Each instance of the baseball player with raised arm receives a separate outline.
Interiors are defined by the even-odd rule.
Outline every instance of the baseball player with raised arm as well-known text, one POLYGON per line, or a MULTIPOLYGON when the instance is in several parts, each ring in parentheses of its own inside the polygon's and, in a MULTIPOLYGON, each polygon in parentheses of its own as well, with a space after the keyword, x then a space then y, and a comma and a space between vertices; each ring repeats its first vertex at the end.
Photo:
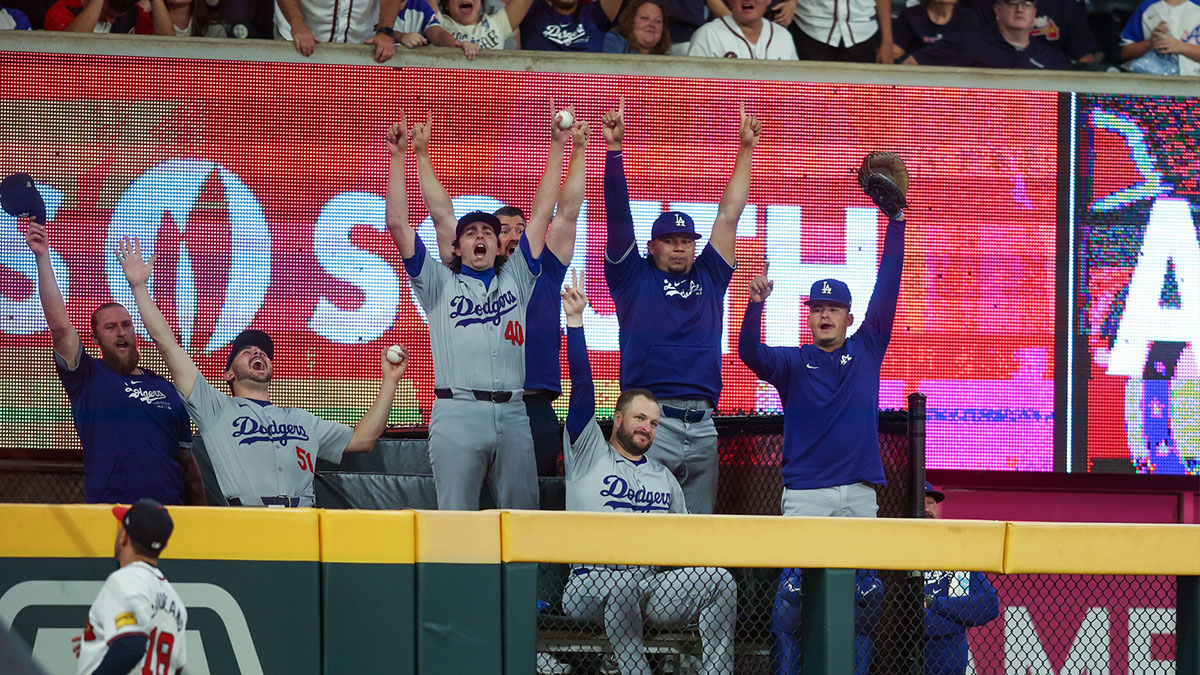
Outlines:
POLYGON ((661 423, 649 456, 667 466, 679 478, 692 513, 714 512, 718 474, 717 434, 712 417, 721 389, 721 347, 725 293, 736 266, 735 249, 737 223, 747 202, 753 152, 761 134, 761 124, 740 105, 740 144, 732 174, 721 198, 709 242, 696 257, 697 234, 691 216, 674 210, 663 213, 653 223, 647 259, 637 249, 622 156, 624 99, 617 110, 606 113, 603 122, 607 148, 604 186, 608 233, 604 270, 620 325, 621 389, 644 388, 655 394, 661 407, 661 423))
MULTIPOLYGON (((576 122, 568 129, 561 129, 551 103, 551 143, 545 170, 532 202, 531 219, 528 223, 519 207, 505 206, 493 213, 501 222, 499 245, 501 254, 511 259, 529 223, 550 223, 541 264, 542 268, 527 309, 524 334, 526 371, 523 400, 530 424, 538 475, 555 477, 561 444, 560 426, 552 403, 562 394, 560 292, 574 253, 577 221, 585 194, 585 152, 591 131, 586 122, 576 122), (572 140, 572 152, 566 178, 560 187, 564 147, 568 139, 572 140), (555 196, 559 207, 555 213, 555 196)), ((428 154, 428 125, 416 125, 413 130, 413 147, 426 206, 434 221, 441 259, 449 264, 454 258, 453 244, 457 222, 450 198, 438 181, 428 154)))
POLYGON ((186 663, 186 639, 187 611, 180 597, 158 568, 158 560, 173 530, 173 522, 165 507, 152 499, 141 499, 129 507, 113 506, 113 513, 119 522, 114 549, 119 569, 109 575, 89 610, 82 638, 77 638, 78 674, 83 675, 131 675, 135 673, 179 674, 186 663))
POLYGON ((53 342, 55 369, 70 400, 72 415, 83 451, 86 501, 94 503, 130 503, 146 496, 168 504, 206 504, 201 477, 192 452, 191 421, 174 385, 149 369, 139 365, 138 337, 128 310, 118 303, 103 303, 91 314, 92 337, 100 349, 101 359, 92 358, 83 348, 81 338, 69 321, 65 304, 51 265, 46 225, 30 219, 25 239, 35 257, 38 274, 37 289, 53 342))
POLYGON ((905 222, 903 196, 867 191, 889 220, 877 281, 861 326, 853 336, 847 337, 848 328, 854 323, 850 290, 842 280, 822 279, 813 283, 806 304, 809 308, 808 324, 813 336, 813 344, 791 347, 770 347, 761 343, 761 319, 765 300, 773 289, 765 271, 749 283, 749 300, 739 341, 739 357, 759 378, 777 387, 784 410, 783 484, 782 511, 786 516, 832 516, 875 517, 878 509, 875 486, 886 483, 878 443, 878 407, 881 365, 891 336, 900 287, 904 253, 905 222))
MULTIPOLYGON (((564 431, 564 453, 567 509, 608 513, 687 513, 685 494, 668 467, 647 456, 661 419, 659 405, 652 393, 642 389, 625 390, 616 401, 611 437, 605 440, 596 419, 594 385, 585 339, 582 316, 587 303, 582 277, 573 277, 572 284, 562 291, 562 300, 567 319, 567 346, 571 385, 570 403, 564 431)), ((642 566, 579 565, 573 569, 564 590, 563 609, 567 615, 595 622, 602 621, 622 675, 649 675, 651 671, 644 651, 643 625, 678 626, 698 622, 702 645, 702 673, 708 675, 733 673, 733 634, 737 611, 737 587, 728 570, 717 568, 683 568, 664 571, 642 566)))
MULTIPOLYGON (((430 253, 409 222, 405 179, 408 130, 403 119, 390 127, 387 140, 391 158, 386 210, 387 226, 410 278, 413 290, 427 316, 435 374, 435 399, 429 423, 429 450, 440 510, 477 510, 485 479, 500 508, 537 509, 540 503, 529 422, 522 401, 525 372, 524 326, 526 311, 540 268, 547 226, 533 223, 519 242, 518 251, 507 263, 499 254, 500 221, 487 212, 470 212, 457 221, 453 246, 455 259, 447 266, 430 253)), ((414 138, 429 133, 419 123, 414 129, 414 138)))
POLYGON ((203 437, 217 480, 230 506, 313 506, 315 463, 318 458, 339 464, 344 452, 369 452, 385 428, 397 387, 408 363, 406 351, 397 365, 381 355, 382 380, 375 401, 355 427, 327 421, 299 408, 276 407, 270 400, 274 345, 269 335, 259 330, 245 330, 233 340, 223 375, 232 392, 232 397, 213 388, 178 342, 147 288, 155 256, 143 261, 139 240, 126 238, 119 243, 118 256, 137 303, 145 327, 162 354, 178 390, 203 437))

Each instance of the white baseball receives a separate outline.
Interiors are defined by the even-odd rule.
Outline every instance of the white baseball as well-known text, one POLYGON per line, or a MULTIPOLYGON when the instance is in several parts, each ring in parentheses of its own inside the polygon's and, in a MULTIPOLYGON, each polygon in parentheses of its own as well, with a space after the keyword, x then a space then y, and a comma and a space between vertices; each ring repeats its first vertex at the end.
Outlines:
POLYGON ((557 121, 560 128, 565 130, 571 128, 575 120, 573 113, 569 110, 562 110, 557 113, 556 116, 557 121))
POLYGON ((387 360, 394 364, 399 364, 404 360, 405 356, 403 349, 399 346, 393 345, 388 348, 386 355, 387 360))

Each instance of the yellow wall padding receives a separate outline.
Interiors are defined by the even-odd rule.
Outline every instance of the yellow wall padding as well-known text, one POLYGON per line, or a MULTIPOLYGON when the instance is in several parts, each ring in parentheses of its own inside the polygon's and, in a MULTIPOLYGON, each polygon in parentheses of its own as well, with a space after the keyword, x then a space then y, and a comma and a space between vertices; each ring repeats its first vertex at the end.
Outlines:
POLYGON ((1115 574, 1200 575, 1200 525, 1031 523, 1008 523, 1004 571, 1009 574, 1034 573, 1059 574, 1115 574))
MULTIPOLYGON (((313 561, 320 559, 316 509, 258 509, 219 507, 168 507, 174 522, 174 531, 162 555, 163 559, 216 559, 239 560, 313 561)), ((0 557, 112 557, 118 522, 107 505, 37 505, 16 504, 0 506, 0 557)))
POLYGON ((959 569, 997 572, 1002 570, 1005 526, 1000 521, 946 521, 895 519, 807 518, 728 516, 695 516, 525 512, 504 513, 504 561, 536 561, 573 563, 775 567, 817 567, 895 569, 959 569))
POLYGON ((320 533, 321 561, 337 563, 377 563, 412 564, 415 560, 415 514, 411 511, 320 510, 320 533))
POLYGON ((470 512, 440 511, 415 511, 415 561, 421 563, 500 564, 501 558, 500 511, 470 512))

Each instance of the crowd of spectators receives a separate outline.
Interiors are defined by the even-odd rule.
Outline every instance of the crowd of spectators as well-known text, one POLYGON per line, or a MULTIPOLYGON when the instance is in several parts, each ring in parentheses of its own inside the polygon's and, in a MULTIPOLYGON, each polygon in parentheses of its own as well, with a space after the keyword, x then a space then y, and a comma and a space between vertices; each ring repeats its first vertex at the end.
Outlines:
POLYGON ((310 57, 322 42, 347 42, 371 45, 376 60, 384 63, 400 51, 432 45, 460 48, 466 58, 475 59, 481 50, 495 49, 685 55, 710 57, 1048 69, 1127 70, 1146 74, 1200 75, 1200 0, 1069 0, 368 0, 354 4, 323 0, 0 0, 0 29, 33 29, 205 37, 272 38, 292 41, 299 54, 310 57))

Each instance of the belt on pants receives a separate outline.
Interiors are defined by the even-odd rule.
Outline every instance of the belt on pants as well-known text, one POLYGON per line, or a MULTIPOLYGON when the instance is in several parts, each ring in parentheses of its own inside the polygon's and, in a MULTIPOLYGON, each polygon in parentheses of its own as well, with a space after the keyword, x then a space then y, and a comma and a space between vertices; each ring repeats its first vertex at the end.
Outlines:
POLYGON ((711 408, 705 409, 700 409, 680 408, 664 404, 660 406, 664 416, 676 419, 680 419, 686 423, 697 423, 711 418, 713 410, 711 408))
POLYGON ((437 399, 473 399, 479 401, 487 401, 495 403, 504 403, 514 400, 521 401, 524 391, 499 390, 495 391, 447 388, 438 388, 433 390, 437 399))
MULTIPOLYGON (((300 498, 282 495, 271 497, 261 497, 262 505, 269 507, 300 507, 300 498)), ((235 497, 231 497, 227 499, 229 506, 243 506, 242 499, 235 497)))

